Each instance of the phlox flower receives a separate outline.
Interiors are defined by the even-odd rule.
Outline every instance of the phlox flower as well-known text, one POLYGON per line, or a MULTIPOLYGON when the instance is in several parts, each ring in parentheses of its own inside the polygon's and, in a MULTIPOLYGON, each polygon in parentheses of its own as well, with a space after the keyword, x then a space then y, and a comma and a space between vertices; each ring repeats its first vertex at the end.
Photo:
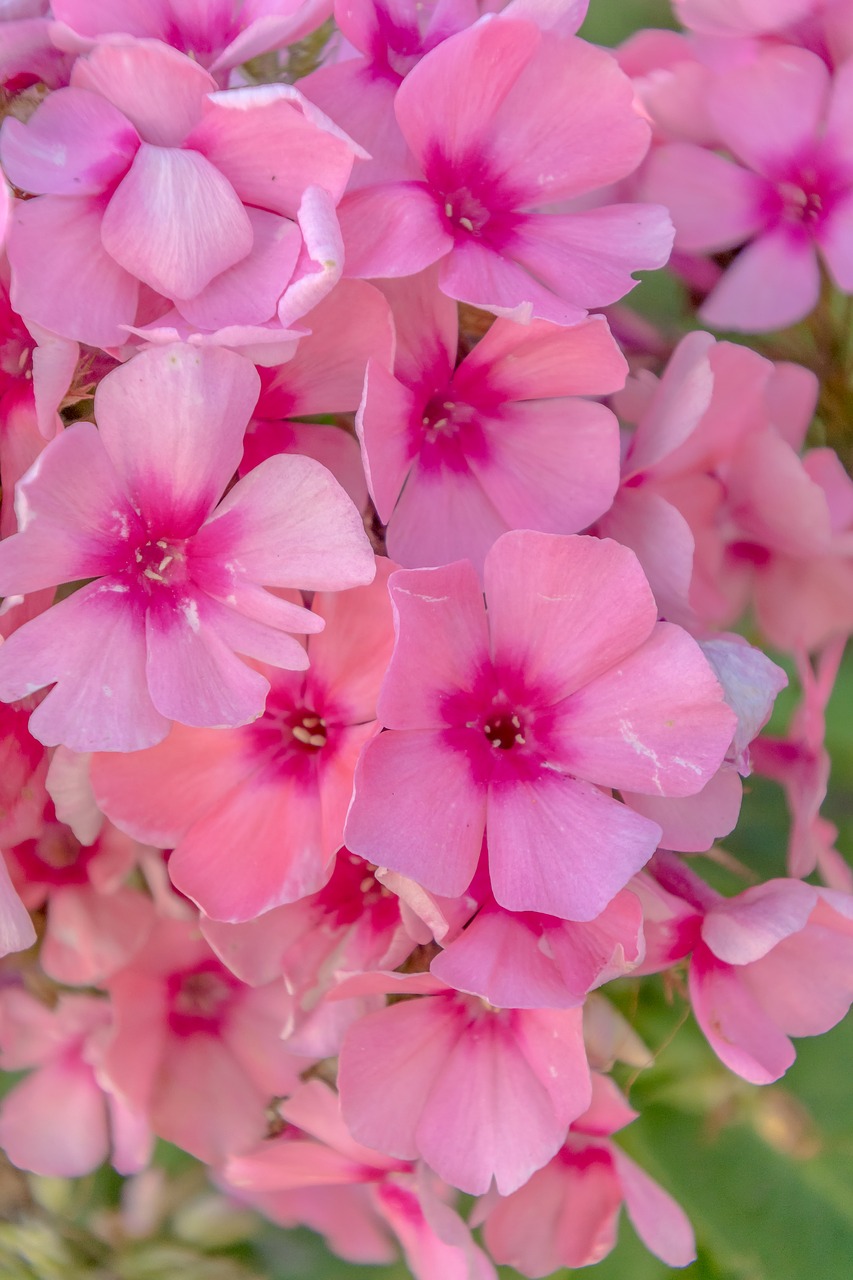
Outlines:
POLYGON ((701 923, 701 939, 694 948, 689 971, 690 998, 698 1022, 715 1053, 731 1070, 754 1084, 765 1084, 781 1078, 797 1056, 789 1037, 824 1034, 847 1014, 853 999, 853 897, 793 880, 770 880, 729 899, 710 904, 701 923))
POLYGON ((158 922, 144 946, 129 963, 105 982, 113 1010, 113 1024, 99 1060, 99 1079, 137 1114, 146 1116, 154 1132, 206 1162, 215 1164, 263 1139, 267 1126, 266 1107, 271 1098, 292 1093, 307 1062, 295 1059, 281 1042, 281 1029, 286 1015, 287 995, 280 980, 254 988, 246 987, 216 959, 191 920, 165 919, 158 922))
POLYGON ((151 1138, 143 1117, 102 1086, 99 1076, 100 1058, 113 1014, 108 1001, 88 995, 62 994, 52 1010, 19 988, 8 987, 0 993, 0 1062, 6 1071, 34 1069, 8 1093, 0 1107, 0 1144, 15 1165, 49 1177, 78 1177, 94 1171, 109 1155, 119 1172, 132 1173, 145 1166, 150 1156, 151 1138))
POLYGON ((399 635, 377 709, 387 731, 367 745, 357 768, 355 794, 345 830, 348 848, 415 879, 430 891, 452 897, 463 894, 475 873, 486 833, 490 879, 497 903, 511 911, 538 911, 572 920, 592 920, 653 854, 661 828, 612 798, 609 787, 662 795, 695 795, 721 763, 734 735, 735 719, 696 641, 671 624, 658 624, 654 600, 633 553, 607 540, 517 531, 498 539, 485 561, 486 611, 477 574, 470 563, 395 573, 390 581, 399 635))
POLYGON ((535 23, 501 16, 483 20, 434 47, 407 76, 393 100, 397 122, 418 166, 417 179, 383 182, 348 194, 338 209, 346 248, 346 274, 365 277, 407 276, 439 261, 439 287, 450 297, 518 319, 543 318, 561 324, 576 324, 591 308, 617 300, 633 287, 632 270, 663 265, 669 255, 671 228, 664 209, 648 205, 614 205, 561 215, 545 210, 623 178, 637 166, 648 148, 649 128, 634 110, 631 85, 610 55, 574 37, 543 32, 535 23))
POLYGON ((95 754, 91 768, 95 797, 101 809, 137 838, 172 850, 168 870, 174 885, 215 920, 244 921, 321 889, 330 873, 332 861, 341 845, 356 759, 364 742, 376 731, 375 702, 393 644, 393 627, 386 585, 390 563, 384 560, 372 585, 345 592, 315 594, 308 623, 312 630, 321 622, 326 628, 307 641, 306 671, 284 672, 263 668, 270 687, 262 716, 242 728, 207 730, 174 726, 168 739, 144 752, 95 754))
POLYGON ((615 1247, 619 1215, 622 1204, 643 1243, 670 1267, 683 1267, 695 1258, 695 1244, 689 1222, 680 1207, 609 1138, 636 1118, 637 1113, 630 1108, 611 1081, 594 1073, 592 1103, 588 1110, 572 1124, 565 1144, 547 1166, 533 1174, 529 1182, 506 1198, 486 1197, 476 1215, 485 1218, 484 1238, 491 1255, 500 1263, 516 1267, 529 1277, 543 1277, 562 1267, 581 1268, 598 1262, 615 1247))
POLYGON ((446 1189, 410 1162, 384 1156, 354 1141, 341 1117, 336 1093, 318 1079, 308 1081, 278 1107, 282 1130, 254 1149, 228 1160, 218 1184, 286 1227, 306 1222, 325 1236, 332 1251, 354 1262, 390 1262, 395 1258, 387 1233, 398 1239, 415 1280, 495 1280, 496 1272, 487 1257, 473 1242, 470 1231, 446 1201, 446 1189))
POLYGON ((393 377, 376 358, 369 361, 357 423, 371 493, 386 530, 388 553, 405 567, 436 565, 467 557, 481 570, 486 552, 499 535, 515 527, 558 533, 578 533, 609 508, 618 484, 619 439, 617 422, 607 407, 581 397, 605 394, 623 387, 627 366, 603 318, 590 318, 567 329, 539 320, 526 327, 501 318, 456 366, 459 331, 456 306, 437 289, 438 272, 431 268, 412 280, 383 282, 394 311, 398 339, 393 377))
POLYGON ((291 670, 308 666, 304 648, 286 631, 321 631, 323 619, 262 589, 266 586, 334 590, 372 580, 375 565, 360 517, 328 472, 313 460, 286 455, 267 460, 220 499, 239 463, 244 428, 258 395, 258 375, 244 359, 224 350, 178 347, 150 349, 112 372, 98 387, 94 406, 100 427, 80 422, 62 433, 42 453, 18 488, 19 533, 0 544, 0 592, 8 595, 87 578, 95 579, 16 631, 0 648, 0 697, 11 702, 47 685, 55 685, 32 714, 29 727, 38 740, 79 750, 137 750, 163 740, 172 720, 201 726, 236 725, 256 719, 262 713, 269 682, 235 656, 237 652, 291 670))
POLYGON ((445 1182, 471 1194, 485 1194, 494 1179, 502 1195, 517 1189, 560 1148, 568 1125, 590 1105, 590 1077, 584 1048, 581 1009, 499 1010, 476 998, 450 991, 429 975, 371 974, 342 983, 340 992, 393 990, 394 995, 423 993, 420 997, 391 1004, 356 1021, 347 1033, 340 1054, 338 1080, 343 1118, 352 1136, 360 1143, 403 1160, 423 1159, 445 1182))
POLYGON ((13 306, 23 317, 65 337, 106 348, 121 346, 140 309, 153 311, 150 290, 173 304, 187 323, 209 330, 230 326, 256 326, 277 318, 284 325, 308 310, 331 288, 341 271, 340 235, 334 211, 358 148, 291 86, 275 85, 216 92, 216 82, 199 64, 156 40, 139 40, 100 45, 76 61, 69 86, 50 95, 25 123, 7 118, 0 139, 0 158, 11 181, 38 198, 17 203, 9 236, 13 306))
POLYGON ((853 97, 853 62, 844 63, 832 77, 822 59, 807 50, 782 46, 768 48, 752 61, 719 73, 708 88, 708 108, 719 141, 731 158, 686 143, 659 147, 650 157, 641 190, 646 199, 659 200, 670 209, 676 228, 675 249, 693 253, 712 253, 744 246, 699 310, 700 319, 717 327, 752 332, 789 326, 809 314, 819 299, 821 261, 840 291, 853 292, 853 137, 850 126, 853 97))
POLYGON ((329 17, 333 0, 213 0, 202 5, 188 4, 183 0, 147 0, 143 5, 125 0, 52 0, 51 38, 59 47, 77 50, 89 48, 94 40, 117 34, 158 39, 189 55, 225 83, 230 69, 267 51, 300 40, 329 17))

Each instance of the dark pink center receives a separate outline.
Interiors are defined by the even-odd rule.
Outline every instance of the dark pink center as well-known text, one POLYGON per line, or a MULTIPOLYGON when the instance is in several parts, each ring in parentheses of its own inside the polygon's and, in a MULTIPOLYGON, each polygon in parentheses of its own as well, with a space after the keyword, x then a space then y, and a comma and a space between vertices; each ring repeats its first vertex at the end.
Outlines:
POLYGON ((169 1002, 169 1022, 172 1030, 181 1037, 203 1031, 213 1035, 219 1031, 223 1018, 233 998, 237 985, 237 980, 214 961, 193 970, 175 973, 168 978, 167 991, 169 1002))
POLYGON ((517 714, 508 712, 501 712, 489 716, 483 727, 483 732, 493 748, 508 750, 524 746, 526 742, 523 723, 517 714))
POLYGON ((168 586, 173 587, 183 585, 188 579, 188 573, 186 551, 186 540, 150 539, 138 544, 133 551, 129 567, 136 577, 138 583, 148 594, 159 587, 168 586))

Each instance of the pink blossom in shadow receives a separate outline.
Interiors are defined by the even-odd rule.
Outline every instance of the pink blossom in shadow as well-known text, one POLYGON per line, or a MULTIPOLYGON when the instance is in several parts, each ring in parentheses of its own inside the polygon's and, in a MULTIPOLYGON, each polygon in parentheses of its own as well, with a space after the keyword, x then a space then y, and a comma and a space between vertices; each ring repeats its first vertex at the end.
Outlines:
POLYGON ((722 691, 694 640, 671 624, 659 624, 651 592, 633 553, 609 541, 520 531, 501 537, 485 559, 487 615, 474 566, 463 562, 437 569, 400 571, 390 580, 399 636, 377 709, 388 730, 366 746, 357 770, 355 795, 345 828, 348 847, 417 881, 432 892, 458 898, 472 881, 486 832, 491 885, 498 904, 512 911, 536 911, 584 922, 595 918, 655 851, 661 828, 612 798, 611 787, 660 795, 693 795, 716 771, 731 743, 736 720, 722 699, 722 691))
POLYGON ((329 876, 333 857, 341 846, 356 760, 364 742, 376 732, 376 699, 393 644, 393 626, 386 582, 393 565, 382 559, 374 584, 347 592, 315 594, 309 621, 327 624, 307 642, 308 672, 291 674, 263 668, 270 687, 263 713, 252 725, 232 730, 191 729, 176 725, 166 741, 144 752, 96 754, 92 762, 93 791, 100 808, 138 839, 173 850, 168 871, 175 886, 215 920, 246 921, 319 890, 329 876))
POLYGON ((562 1267, 579 1268, 597 1263, 611 1251, 616 1242, 619 1212, 624 1205, 632 1224, 646 1247, 670 1267, 683 1267, 695 1259, 695 1244, 689 1222, 677 1203, 608 1138, 637 1117, 610 1080, 594 1074, 592 1106, 572 1124, 565 1144, 547 1166, 535 1173, 525 1185, 507 1197, 488 1196, 475 1215, 485 1219, 484 1240, 496 1262, 515 1267, 528 1277, 543 1277, 562 1267))
POLYGON ((411 1163, 384 1156, 354 1141, 341 1117, 336 1093, 317 1079, 300 1087, 292 1097, 278 1107, 279 1131, 253 1150, 228 1161, 219 1184, 284 1225, 306 1222, 325 1235, 330 1247, 341 1256, 356 1262, 391 1261, 390 1239, 397 1238, 414 1277, 423 1280, 496 1280, 493 1266, 472 1240, 469 1230, 447 1202, 449 1193, 425 1170, 416 1170, 411 1163))
POLYGON ((669 255, 671 228, 664 209, 649 205, 612 205, 564 215, 545 212, 553 204, 571 200, 628 176, 643 158, 649 143, 649 127, 633 109, 631 84, 610 55, 572 36, 542 31, 534 22, 500 16, 480 23, 442 41, 411 70, 393 98, 397 122, 418 168, 406 181, 388 180, 347 194, 339 209, 350 275, 368 277, 408 276, 438 261, 440 287, 448 296, 516 319, 545 318, 562 325, 576 323, 593 307, 616 301, 633 287, 633 270, 663 265, 669 255))
POLYGON ((566 330, 542 320, 525 327, 499 319, 456 367, 459 332, 455 305, 437 289, 438 272, 431 268, 412 280, 384 283, 398 329, 394 375, 371 359, 356 421, 372 496, 385 525, 388 553, 407 568, 440 564, 466 557, 481 571, 486 552, 500 534, 517 527, 556 533, 578 533, 608 509, 617 488, 619 458, 617 421, 606 407, 587 398, 620 389, 625 382, 626 364, 604 320, 596 316, 566 330))
POLYGON ((252 989, 243 984, 215 958, 192 921, 162 920, 129 965, 110 977, 105 985, 111 998, 114 1022, 99 1063, 99 1079, 137 1113, 146 1115, 155 1134, 180 1146, 207 1163, 215 1164, 261 1140, 267 1130, 266 1109, 272 1099, 292 1093, 307 1062, 294 1058, 282 1044, 281 1033, 287 1014, 287 995, 280 980, 252 989))
POLYGON ((88 995, 61 995, 55 1008, 50 1010, 21 989, 9 988, 0 993, 0 1060, 4 1070, 13 1071, 29 1067, 34 1069, 8 1093, 0 1107, 0 1141, 10 1161, 20 1167, 48 1177, 78 1177, 94 1171, 108 1156, 121 1173, 132 1173, 145 1166, 150 1156, 151 1138, 143 1117, 102 1086, 98 1071, 104 1038, 111 1024, 111 1007, 108 1001, 88 995))
POLYGON ((850 134, 853 64, 845 63, 832 77, 821 57, 804 49, 778 45, 761 50, 755 59, 721 72, 708 87, 708 109, 725 156, 687 143, 662 146, 650 156, 642 186, 643 196, 667 205, 676 227, 675 248, 691 253, 713 253, 741 246, 741 251, 701 307, 699 317, 715 327, 752 332, 781 328, 808 316, 818 301, 821 263, 841 292, 853 292, 853 254, 850 249, 853 224, 853 139, 850 134))
POLYGON ((31 715, 30 731, 48 744, 64 743, 77 751, 141 749, 165 738, 171 720, 202 726, 235 725, 257 719, 264 707, 269 682, 235 655, 239 653, 289 670, 307 667, 305 648, 287 632, 322 630, 322 619, 262 588, 292 586, 333 591, 372 580, 375 565, 358 513, 325 468, 309 459, 282 456, 268 460, 221 498, 239 462, 244 428, 258 393, 257 373, 243 358, 223 350, 173 347, 149 350, 112 372, 98 387, 95 409, 99 424, 77 423, 50 443, 18 487, 19 533, 0 544, 0 593, 25 593, 55 584, 89 578, 94 580, 16 631, 0 648, 0 697, 11 702, 47 685, 55 685, 31 715))
POLYGON ((194 59, 227 85, 229 70, 263 53, 301 40, 330 16, 333 0, 236 0, 218 0, 198 6, 175 0, 151 0, 141 5, 130 0, 54 0, 51 7, 54 20, 50 28, 51 40, 59 47, 77 52, 89 49, 95 42, 119 35, 155 39, 171 45, 194 59))
POLYGON ((329 1000, 337 985, 354 974, 397 968, 410 956, 415 943, 402 922, 399 900, 376 879, 369 866, 346 850, 340 850, 330 880, 318 892, 245 923, 230 924, 201 917, 201 931, 217 955, 242 981, 254 986, 282 977, 293 1000, 286 1030, 289 1047, 302 1055, 320 1058, 336 1056, 345 1032, 355 1019, 383 1004, 376 994, 329 1000))

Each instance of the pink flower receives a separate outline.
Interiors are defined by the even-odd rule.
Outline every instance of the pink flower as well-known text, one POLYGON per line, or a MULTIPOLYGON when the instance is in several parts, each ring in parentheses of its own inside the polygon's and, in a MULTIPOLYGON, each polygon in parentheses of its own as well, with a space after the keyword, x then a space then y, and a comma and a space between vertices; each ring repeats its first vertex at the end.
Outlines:
POLYGON ((406 567, 441 564, 465 557, 481 570, 486 552, 499 535, 514 527, 575 534, 608 510, 618 484, 619 444, 617 421, 607 408, 582 397, 606 394, 623 386, 627 366, 603 319, 596 316, 566 329, 539 320, 525 327, 500 319, 455 368, 459 333, 456 306, 437 289, 438 272, 430 269, 414 279, 385 283, 399 332, 394 377, 376 359, 369 363, 357 421, 369 483, 379 516, 386 524, 388 553, 406 567))
POLYGON ((144 1167, 150 1153, 150 1137, 142 1117, 101 1086, 97 1073, 104 1040, 112 1021, 109 1002, 90 996, 62 994, 55 1009, 47 1008, 20 989, 8 988, 0 994, 0 1044, 3 1070, 34 1068, 6 1097, 0 1109, 0 1143, 14 1164, 44 1176, 77 1177, 94 1171, 111 1153, 115 1167, 126 1174, 144 1167))
POLYGON ((243 479, 219 502, 239 462, 245 425, 257 397, 258 375, 244 359, 228 351, 174 346, 146 351, 102 380, 95 398, 99 429, 89 422, 72 426, 50 444, 18 487, 20 532, 0 545, 0 593, 21 593, 83 578, 96 579, 14 633, 0 649, 0 696, 10 702, 48 684, 56 684, 31 717, 31 732, 49 745, 62 742, 76 750, 136 750, 164 739, 171 720, 202 726, 246 724, 262 713, 269 682, 237 658, 235 652, 293 670, 308 666, 304 649, 287 631, 320 631, 322 621, 301 607, 262 590, 266 585, 335 590, 371 580, 374 562, 358 513, 326 470, 312 460, 292 456, 272 458, 243 479))
POLYGON ((328 624, 307 643, 308 672, 285 673, 264 669, 270 686, 263 715, 250 726, 228 730, 201 730, 175 726, 167 740, 143 753, 96 755, 91 766, 95 795, 101 809, 138 838, 173 850, 168 871, 176 887, 216 920, 244 921, 321 889, 328 877, 334 856, 341 845, 356 759, 363 744, 376 730, 375 703, 393 643, 393 628, 386 586, 390 563, 383 560, 374 584, 348 592, 315 594, 309 625, 328 624))
POLYGON ((853 61, 843 64, 832 79, 823 60, 806 50, 786 46, 764 49, 755 60, 719 74, 708 89, 708 107, 719 141, 734 159, 684 143, 661 147, 651 155, 643 185, 643 195, 668 205, 676 227, 675 248, 689 252, 716 252, 745 245, 699 311, 700 318, 713 326, 750 332, 783 327, 804 318, 818 302, 821 260, 840 291, 853 292, 853 136, 849 127, 853 100, 853 61))
POLYGON ((280 1041, 286 1013, 287 995, 280 980, 255 988, 244 987, 212 954, 193 923, 183 920, 163 920, 157 925, 143 949, 106 983, 114 1012, 114 1024, 99 1063, 99 1079, 138 1114, 146 1115, 155 1133, 209 1163, 216 1163, 264 1138, 267 1126, 266 1107, 271 1098, 292 1093, 307 1062, 295 1060, 280 1041))
POLYGON ((506 1198, 488 1197, 481 1207, 485 1218, 484 1239, 497 1262, 517 1267, 528 1277, 543 1277, 561 1267, 580 1268, 599 1262, 615 1246, 619 1212, 623 1204, 643 1244, 670 1267, 684 1267, 696 1257, 693 1233, 681 1208, 608 1137, 637 1117, 610 1080, 594 1074, 592 1107, 572 1124, 566 1143, 547 1166, 535 1173, 525 1185, 506 1198))
POLYGON ((396 573, 390 581, 399 639, 379 701, 379 718, 390 730, 367 745, 356 773, 356 791, 345 831, 349 848, 418 881, 433 892, 455 898, 465 892, 477 866, 485 830, 492 888, 499 905, 513 911, 538 911, 574 920, 593 920, 653 854, 661 828, 614 800, 609 787, 662 795, 694 795, 719 766, 732 740, 736 720, 695 641, 671 624, 659 624, 651 592, 633 553, 609 541, 522 531, 503 535, 485 560, 486 612, 477 575, 470 563, 396 573))
POLYGON ((517 319, 544 318, 560 324, 575 324, 593 307, 618 300, 633 286, 632 270, 663 265, 670 250, 670 224, 662 208, 645 205, 608 206, 569 214, 541 213, 542 208, 570 200, 625 177, 638 165, 648 147, 649 127, 633 109, 631 85, 610 55, 576 38, 542 31, 532 22, 502 18, 486 19, 438 44, 406 77, 393 102, 398 123, 419 168, 418 180, 391 181, 348 194, 339 210, 346 248, 348 274, 359 276, 406 276, 440 260, 439 286, 449 296, 517 319))
POLYGON ((715 1053, 734 1072, 753 1083, 764 1084, 778 1079, 792 1064, 796 1055, 789 1037, 823 1034, 843 1018, 853 1002, 853 899, 850 895, 816 888, 801 881, 772 880, 710 906, 701 925, 701 942, 695 947, 690 968, 690 996, 697 1020, 715 1053))
MULTIPOLYGON (((444 991, 438 981, 419 975, 392 975, 395 994, 428 989, 438 993, 397 1003, 362 1018, 349 1029, 341 1051, 339 1073, 342 1114, 353 1138, 365 1145, 406 1161, 421 1157, 443 1180, 471 1194, 483 1194, 494 1180, 503 1195, 518 1188, 560 1148, 568 1124, 589 1106, 590 1082, 583 1042, 580 1009, 497 1010, 474 998, 444 991)), ((378 989, 389 980, 374 974, 371 980, 378 989)))
POLYGON ((51 7, 55 21, 51 26, 51 38, 61 48, 90 48, 94 39, 118 33, 136 37, 150 37, 174 46, 226 81, 230 69, 269 50, 300 40, 328 17, 332 9, 332 0, 216 0, 199 6, 176 0, 150 0, 142 5, 126 0, 53 0, 51 7))
POLYGON ((334 207, 344 189, 357 147, 294 89, 284 84, 217 92, 215 80, 195 62, 156 40, 103 44, 75 63, 71 86, 51 94, 26 123, 7 119, 0 142, 3 165, 13 183, 40 198, 17 203, 9 239, 13 304, 19 313, 58 334, 102 347, 118 347, 137 320, 141 283, 174 304, 186 322, 204 329, 262 324, 276 317, 285 325, 320 300, 341 274, 340 237, 334 207))

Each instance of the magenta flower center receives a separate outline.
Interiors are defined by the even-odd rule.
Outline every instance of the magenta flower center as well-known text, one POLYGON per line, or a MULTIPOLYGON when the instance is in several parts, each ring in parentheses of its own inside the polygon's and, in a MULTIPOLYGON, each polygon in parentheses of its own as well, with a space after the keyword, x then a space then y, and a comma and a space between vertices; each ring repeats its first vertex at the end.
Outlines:
POLYGON ((301 745, 304 750, 311 752, 317 751, 327 744, 327 729, 325 720, 311 711, 296 712, 296 717, 291 723, 289 729, 292 738, 301 745))
POLYGON ((526 741, 523 724, 519 716, 513 713, 501 713, 491 716, 483 726, 483 732, 493 747, 503 750, 509 750, 515 747, 525 745, 526 741))
POLYGON ((162 538, 155 540, 151 539, 137 546, 133 552, 131 566, 135 573, 139 583, 148 593, 159 586, 175 586, 184 584, 188 577, 186 550, 186 540, 170 540, 162 538))
POLYGON ((478 236, 482 234, 491 216, 490 210, 468 188, 462 188, 446 196, 444 206, 444 213, 453 233, 462 232, 478 236))
POLYGON ((169 976, 167 986, 170 1007, 169 1020, 172 1030, 179 1035, 187 1035, 197 1032, 217 1033, 235 991, 236 981, 220 966, 204 965, 196 969, 175 973, 169 976))

